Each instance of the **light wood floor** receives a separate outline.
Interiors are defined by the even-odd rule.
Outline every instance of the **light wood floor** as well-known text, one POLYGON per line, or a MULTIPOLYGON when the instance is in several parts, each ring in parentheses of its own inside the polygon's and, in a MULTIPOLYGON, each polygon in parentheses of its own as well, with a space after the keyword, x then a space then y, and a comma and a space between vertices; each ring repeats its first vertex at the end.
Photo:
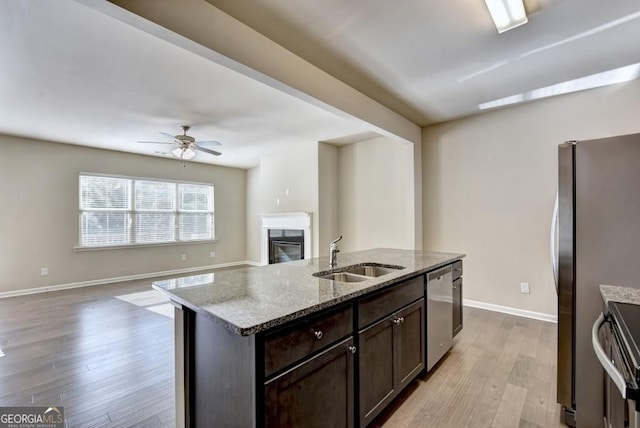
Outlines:
POLYGON ((455 339, 453 348, 430 374, 419 377, 372 425, 376 427, 394 428, 409 427, 511 427, 534 428, 562 427, 560 420, 560 407, 556 402, 556 324, 472 308, 464 307, 464 329, 455 339))
MULTIPOLYGON (((163 308, 163 299, 148 292, 150 280, 0 299, 0 406, 64 406, 68 427, 174 427, 173 323, 163 308)), ((456 338, 454 347, 432 374, 420 376, 372 425, 376 427, 558 427, 560 407, 555 403, 555 375, 556 325, 548 323, 464 307, 464 329, 456 338)))

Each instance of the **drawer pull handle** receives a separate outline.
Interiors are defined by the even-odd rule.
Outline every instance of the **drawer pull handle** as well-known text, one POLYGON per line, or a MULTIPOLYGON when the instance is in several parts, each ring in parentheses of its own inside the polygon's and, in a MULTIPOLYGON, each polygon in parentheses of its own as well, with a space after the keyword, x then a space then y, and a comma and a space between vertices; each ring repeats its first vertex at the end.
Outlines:
POLYGON ((321 340, 323 336, 323 332, 318 330, 319 331, 314 331, 314 336, 317 340, 321 340))
POLYGON ((457 268, 453 270, 457 271, 455 272, 462 272, 462 268, 457 268))
POLYGON ((355 354, 357 350, 358 349, 354 346, 349 346, 348 349, 352 354, 355 354))
POLYGON ((399 325, 403 323, 404 323, 404 318, 402 317, 400 317, 393 320, 393 322, 394 324, 399 325))

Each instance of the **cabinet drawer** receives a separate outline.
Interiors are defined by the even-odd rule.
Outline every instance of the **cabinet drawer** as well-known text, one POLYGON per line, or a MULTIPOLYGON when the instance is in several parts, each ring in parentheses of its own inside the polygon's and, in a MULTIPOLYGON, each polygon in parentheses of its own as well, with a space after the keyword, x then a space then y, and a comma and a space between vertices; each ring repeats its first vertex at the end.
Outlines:
POLYGON ((452 264, 452 279, 454 280, 462 276, 463 272, 463 268, 461 259, 452 264))
POLYGON ((353 329, 353 312, 351 304, 334 311, 304 320, 269 334, 265 335, 265 377, 278 371, 352 333, 353 329))
POLYGON ((359 303, 358 328, 362 328, 394 312, 412 302, 424 297, 424 277, 420 276, 375 294, 373 296, 362 299, 359 303))

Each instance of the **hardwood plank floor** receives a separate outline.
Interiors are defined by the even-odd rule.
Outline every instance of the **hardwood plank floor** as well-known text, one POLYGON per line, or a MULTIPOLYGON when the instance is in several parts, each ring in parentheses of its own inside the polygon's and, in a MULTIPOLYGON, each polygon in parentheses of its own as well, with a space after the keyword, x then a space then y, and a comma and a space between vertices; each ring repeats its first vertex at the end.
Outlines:
POLYGON ((560 407, 556 402, 556 324, 472 308, 464 307, 464 329, 455 339, 453 348, 431 373, 419 376, 409 388, 399 396, 397 400, 373 422, 371 426, 390 428, 421 427, 520 427, 535 428, 564 427, 560 420, 560 407))
POLYGON ((64 406, 68 427, 138 426, 161 427, 173 427, 173 362, 172 319, 114 297, 119 295, 149 290, 149 281, 100 286, 4 299, 0 300, 0 347, 5 355, 0 358, 0 406, 38 405, 43 406, 64 406), (171 410, 171 416, 161 419, 158 415, 167 409, 171 410))
MULTIPOLYGON (((64 406, 68 427, 171 427, 175 425, 174 392, 173 322, 166 298, 150 290, 151 279, 10 298, 0 300, 0 406, 64 406)), ((556 325, 549 323, 464 307, 465 327, 456 339, 454 347, 432 373, 422 375, 371 424, 375 427, 559 427, 560 409, 555 400, 555 379, 556 325)))

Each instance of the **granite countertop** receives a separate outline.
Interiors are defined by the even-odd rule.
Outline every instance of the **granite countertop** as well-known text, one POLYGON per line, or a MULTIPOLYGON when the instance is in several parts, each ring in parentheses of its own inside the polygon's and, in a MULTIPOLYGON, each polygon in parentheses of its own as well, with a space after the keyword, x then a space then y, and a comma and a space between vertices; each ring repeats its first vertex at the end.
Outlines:
POLYGON ((337 268, 369 262, 406 267, 389 274, 360 282, 346 283, 314 277, 314 273, 330 269, 328 257, 319 258, 255 267, 241 268, 154 282, 152 287, 170 296, 171 300, 198 312, 223 325, 236 334, 248 336, 347 301, 399 281, 413 277, 451 263, 466 256, 461 254, 390 249, 374 249, 350 253, 339 253, 337 268))
POLYGON ((600 291, 605 304, 608 306, 609 302, 629 303, 630 304, 640 305, 640 288, 633 288, 620 286, 604 285, 600 285, 600 291))

